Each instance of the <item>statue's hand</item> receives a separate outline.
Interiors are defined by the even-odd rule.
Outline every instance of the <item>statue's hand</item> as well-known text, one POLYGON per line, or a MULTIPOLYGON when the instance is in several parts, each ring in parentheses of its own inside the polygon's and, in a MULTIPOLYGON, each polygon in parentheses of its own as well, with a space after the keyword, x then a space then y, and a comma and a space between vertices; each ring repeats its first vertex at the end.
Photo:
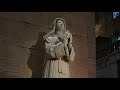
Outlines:
POLYGON ((61 41, 59 42, 64 42, 64 40, 60 37, 57 38, 61 41))
POLYGON ((61 42, 65 45, 67 46, 68 42, 68 39, 65 37, 58 37, 58 38, 60 41, 61 42))
POLYGON ((72 43, 68 43, 68 45, 69 51, 72 47, 72 43))
POLYGON ((67 46, 68 44, 68 40, 65 36, 64 38, 64 45, 67 46))

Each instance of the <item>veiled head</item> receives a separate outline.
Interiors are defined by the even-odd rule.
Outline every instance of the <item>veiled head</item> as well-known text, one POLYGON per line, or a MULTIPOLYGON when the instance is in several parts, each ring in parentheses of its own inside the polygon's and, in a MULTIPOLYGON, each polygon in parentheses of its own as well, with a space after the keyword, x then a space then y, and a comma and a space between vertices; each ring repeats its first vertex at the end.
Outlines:
POLYGON ((55 32, 56 31, 63 30, 61 31, 66 31, 66 24, 64 19, 60 18, 57 18, 53 21, 52 28, 55 32))
POLYGON ((64 19, 60 18, 55 18, 55 19, 52 24, 52 31, 47 34, 43 37, 45 39, 50 36, 54 34, 58 31, 62 30, 64 34, 66 31, 66 23, 64 19))

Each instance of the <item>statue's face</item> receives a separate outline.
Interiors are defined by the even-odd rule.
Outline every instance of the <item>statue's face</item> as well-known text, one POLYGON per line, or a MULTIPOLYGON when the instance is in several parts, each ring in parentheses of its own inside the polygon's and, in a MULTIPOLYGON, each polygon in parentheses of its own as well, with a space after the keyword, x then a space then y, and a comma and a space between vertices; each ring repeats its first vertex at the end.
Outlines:
POLYGON ((57 22, 57 26, 56 26, 58 30, 64 30, 64 22, 62 20, 58 20, 57 22))

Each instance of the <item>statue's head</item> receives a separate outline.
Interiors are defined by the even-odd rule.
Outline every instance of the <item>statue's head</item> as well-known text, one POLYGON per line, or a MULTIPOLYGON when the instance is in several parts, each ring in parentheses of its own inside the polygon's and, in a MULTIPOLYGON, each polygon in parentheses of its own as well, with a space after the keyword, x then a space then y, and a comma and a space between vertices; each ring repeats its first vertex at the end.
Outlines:
POLYGON ((62 31, 66 31, 66 24, 64 19, 60 18, 56 18, 53 22, 52 26, 53 30, 57 31, 61 30, 62 31))
POLYGON ((56 29, 59 30, 64 30, 65 27, 64 22, 63 20, 57 20, 56 25, 56 29))
POLYGON ((64 19, 60 18, 55 18, 55 19, 52 24, 52 31, 47 34, 43 37, 45 39, 51 35, 55 34, 56 32, 61 30, 62 31, 64 32, 62 33, 66 32, 66 23, 64 19))

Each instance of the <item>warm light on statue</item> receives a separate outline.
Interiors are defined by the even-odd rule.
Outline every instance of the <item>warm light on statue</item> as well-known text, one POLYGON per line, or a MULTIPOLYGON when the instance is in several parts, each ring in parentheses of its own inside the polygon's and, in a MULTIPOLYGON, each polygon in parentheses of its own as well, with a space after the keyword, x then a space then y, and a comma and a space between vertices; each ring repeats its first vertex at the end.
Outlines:
POLYGON ((44 67, 45 65, 44 69, 43 78, 70 78, 69 66, 68 62, 70 62, 74 61, 75 54, 74 49, 72 45, 72 36, 68 30, 66 30, 66 25, 64 20, 60 18, 56 18, 53 23, 52 31, 51 32, 47 34, 43 37, 45 42, 45 49, 46 53, 44 67))

